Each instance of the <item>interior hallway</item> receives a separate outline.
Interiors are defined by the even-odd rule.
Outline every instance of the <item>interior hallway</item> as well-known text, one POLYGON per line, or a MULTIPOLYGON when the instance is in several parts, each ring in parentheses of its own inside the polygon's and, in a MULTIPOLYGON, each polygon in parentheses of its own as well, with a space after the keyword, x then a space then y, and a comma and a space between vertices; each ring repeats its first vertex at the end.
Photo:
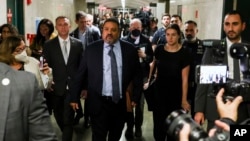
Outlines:
MULTIPOLYGON (((128 140, 131 141, 152 141, 154 140, 153 135, 153 125, 152 112, 149 112, 147 109, 147 105, 145 101, 144 112, 144 119, 142 129, 142 138, 135 138, 132 140, 128 140)), ((85 119, 81 118, 80 123, 74 127, 74 130, 73 141, 91 141, 91 127, 86 129, 83 125, 84 120, 85 119)), ((53 125, 58 136, 59 140, 60 141, 61 141, 61 132, 54 118, 54 116, 51 116, 52 122, 53 125)), ((126 130, 126 126, 125 125, 122 136, 120 140, 121 141, 127 141, 124 135, 126 130)), ((82 100, 82 106, 84 101, 85 100, 82 100)))

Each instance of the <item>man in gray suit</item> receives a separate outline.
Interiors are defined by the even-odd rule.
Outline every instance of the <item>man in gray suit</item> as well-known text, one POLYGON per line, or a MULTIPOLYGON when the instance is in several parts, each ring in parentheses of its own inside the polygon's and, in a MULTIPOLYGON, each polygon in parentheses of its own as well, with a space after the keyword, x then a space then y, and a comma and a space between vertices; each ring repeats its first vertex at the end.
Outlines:
POLYGON ((2 56, 0 59, 0 105, 1 109, 0 116, 0 140, 3 141, 57 141, 56 135, 53 129, 48 111, 42 94, 38 86, 35 76, 27 72, 23 71, 16 71, 11 68, 7 65, 1 62, 6 62, 6 58, 2 56))
MULTIPOLYGON (((241 37, 241 33, 244 31, 246 23, 244 21, 242 16, 239 12, 235 11, 231 11, 225 15, 223 26, 224 26, 224 31, 227 37, 223 40, 225 44, 226 49, 226 53, 222 59, 222 64, 228 65, 229 71, 229 78, 232 79, 237 80, 239 81, 240 73, 240 72, 236 73, 236 69, 238 68, 239 70, 239 64, 237 67, 234 65, 235 61, 239 61, 238 60, 234 60, 228 53, 231 45, 234 43, 238 43, 243 42, 241 37)), ((213 87, 210 85, 198 85, 197 88, 195 98, 195 111, 196 113, 194 118, 197 123, 202 124, 206 118, 208 122, 207 130, 211 129, 214 125, 214 121, 219 118, 214 98, 206 96, 209 94, 213 91, 213 87)), ((243 102, 239 105, 238 112, 238 118, 237 122, 239 123, 250 117, 250 113, 247 104, 243 102)), ((216 61, 211 48, 207 48, 205 52, 202 60, 202 64, 212 64, 216 63, 216 61)))

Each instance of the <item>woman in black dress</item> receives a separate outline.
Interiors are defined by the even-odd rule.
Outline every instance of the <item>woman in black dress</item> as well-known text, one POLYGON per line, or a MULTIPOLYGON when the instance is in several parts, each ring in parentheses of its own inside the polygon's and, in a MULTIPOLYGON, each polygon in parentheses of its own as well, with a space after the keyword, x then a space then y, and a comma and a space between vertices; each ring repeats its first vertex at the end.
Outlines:
MULTIPOLYGON (((155 85, 154 104, 153 114, 154 130, 154 135, 155 141, 165 141, 166 136, 167 132, 165 121, 167 117, 172 111, 180 109, 190 110, 190 106, 187 100, 188 81, 190 58, 190 56, 187 50, 183 48, 180 43, 181 33, 179 26, 175 24, 173 24, 166 28, 166 37, 167 43, 163 45, 158 45, 155 51, 155 58, 154 63, 156 66, 157 72, 155 85)), ((167 141, 171 141, 170 137, 168 137, 167 141)))

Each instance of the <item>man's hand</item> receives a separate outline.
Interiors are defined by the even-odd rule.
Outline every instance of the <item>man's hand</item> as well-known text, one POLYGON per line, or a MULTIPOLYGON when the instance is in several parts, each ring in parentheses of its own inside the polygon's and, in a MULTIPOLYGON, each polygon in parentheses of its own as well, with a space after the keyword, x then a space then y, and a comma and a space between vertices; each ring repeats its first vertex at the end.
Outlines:
POLYGON ((72 102, 71 104, 70 102, 70 105, 73 109, 75 112, 78 108, 79 109, 78 103, 76 103, 72 102))
POLYGON ((199 124, 203 124, 205 120, 204 115, 202 112, 197 112, 195 115, 194 120, 199 124))
MULTIPOLYGON (((222 129, 229 132, 230 130, 230 126, 224 122, 223 122, 219 120, 215 120, 215 124, 217 127, 218 128, 222 129)), ((213 137, 217 129, 216 128, 212 128, 209 132, 209 136, 211 137, 212 135, 213 137)))
POLYGON ((242 96, 238 96, 234 99, 232 101, 230 100, 226 100, 226 101, 224 104, 223 98, 224 88, 222 88, 218 93, 216 97, 217 109, 219 114, 221 118, 229 118, 233 120, 233 121, 237 121, 237 115, 238 115, 237 113, 239 104, 243 101, 243 100, 242 96))

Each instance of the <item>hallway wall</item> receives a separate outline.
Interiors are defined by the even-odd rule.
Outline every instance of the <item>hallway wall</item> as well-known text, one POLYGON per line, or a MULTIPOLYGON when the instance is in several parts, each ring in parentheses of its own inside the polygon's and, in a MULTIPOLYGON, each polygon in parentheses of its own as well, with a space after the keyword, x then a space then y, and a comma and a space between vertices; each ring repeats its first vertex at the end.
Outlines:
POLYGON ((197 22, 199 31, 197 36, 201 39, 220 39, 221 37, 222 20, 223 8, 223 1, 225 0, 176 0, 178 1, 174 3, 170 3, 170 14, 178 14, 182 16, 183 23, 188 20, 193 20, 197 22))
POLYGON ((1 5, 0 12, 0 25, 2 25, 2 24, 7 22, 7 9, 6 4, 7 6, 7 1, 5 0, 0 0, 1 5))

